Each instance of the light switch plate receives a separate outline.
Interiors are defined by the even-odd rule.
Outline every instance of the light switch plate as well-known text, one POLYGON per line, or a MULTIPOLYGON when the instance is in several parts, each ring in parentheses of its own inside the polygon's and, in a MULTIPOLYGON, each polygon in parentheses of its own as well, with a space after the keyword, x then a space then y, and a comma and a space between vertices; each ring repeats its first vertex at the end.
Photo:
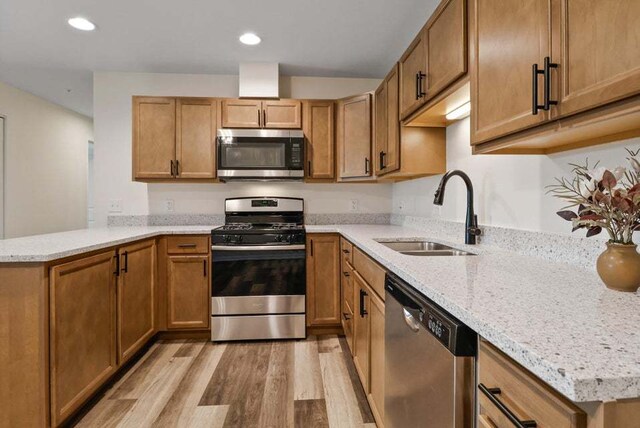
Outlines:
POLYGON ((122 201, 120 200, 110 200, 109 205, 109 212, 112 213, 119 213, 123 211, 122 206, 122 201))
POLYGON ((175 207, 174 200, 170 199, 166 199, 165 202, 165 211, 168 212, 173 212, 175 207))
POLYGON ((350 207, 350 211, 354 212, 358 211, 359 206, 359 202, 357 199, 353 199, 349 202, 351 202, 350 207))

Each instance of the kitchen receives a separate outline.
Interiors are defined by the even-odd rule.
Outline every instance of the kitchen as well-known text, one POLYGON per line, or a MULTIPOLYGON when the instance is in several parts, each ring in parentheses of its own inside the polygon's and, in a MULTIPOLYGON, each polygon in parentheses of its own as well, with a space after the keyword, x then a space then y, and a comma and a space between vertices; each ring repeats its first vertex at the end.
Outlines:
MULTIPOLYGON (((103 6, 41 11, 42 26, 86 55, 78 62, 69 51, 53 59, 43 39, 28 59, 18 46, 29 43, 26 17, 35 5, 9 4, 3 25, 15 34, 14 42, 2 42, 0 113, 4 127, 4 239, 0 241, 0 426, 117 426, 640 427, 640 338, 637 334, 640 263, 632 238, 638 222, 640 59, 636 45, 640 7, 634 1, 548 1, 416 0, 403 7, 376 0, 365 9, 355 1, 329 8, 282 0, 270 7, 258 6, 239 24, 238 6, 202 6, 200 24, 210 13, 220 29, 179 22, 179 37, 166 26, 153 27, 155 38, 137 53, 127 37, 149 30, 135 27, 140 9, 125 17, 103 6), (38 70, 44 58, 85 69, 88 90, 63 81, 55 94, 54 78, 17 71, 21 61, 38 70), (207 47, 197 36, 220 38, 208 69, 194 61, 207 47), (65 124, 66 135, 47 135, 20 106, 34 106, 49 131, 65 124), (86 140, 94 141, 92 180, 87 180, 86 140), (290 34, 297 33, 314 51, 290 39, 290 34), (370 23, 389 17, 389 24, 375 28, 370 23), (177 66, 160 64, 171 53, 177 66), (132 34, 111 28, 117 21, 132 34), (116 62, 127 51, 131 62, 116 62), (92 58, 90 48, 106 53, 92 58), (53 148, 62 150, 48 163, 53 148)), ((159 25, 181 14, 176 5, 151 13, 159 25)))

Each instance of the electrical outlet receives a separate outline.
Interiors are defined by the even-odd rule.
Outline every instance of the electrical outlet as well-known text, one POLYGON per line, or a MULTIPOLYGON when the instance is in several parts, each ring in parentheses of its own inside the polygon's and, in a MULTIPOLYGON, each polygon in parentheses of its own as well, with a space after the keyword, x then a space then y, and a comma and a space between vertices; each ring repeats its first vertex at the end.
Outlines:
POLYGON ((170 199, 166 199, 165 202, 165 211, 168 212, 173 212, 175 204, 174 205, 174 200, 170 199))
POLYGON ((358 207, 359 203, 357 199, 352 199, 351 201, 350 210, 353 212, 358 211, 358 207))
POLYGON ((398 211, 403 212, 406 210, 406 204, 404 199, 399 199, 397 205, 398 211))
POLYGON ((120 200, 111 200, 109 203, 109 212, 112 213, 118 213, 122 212, 122 201, 120 200))

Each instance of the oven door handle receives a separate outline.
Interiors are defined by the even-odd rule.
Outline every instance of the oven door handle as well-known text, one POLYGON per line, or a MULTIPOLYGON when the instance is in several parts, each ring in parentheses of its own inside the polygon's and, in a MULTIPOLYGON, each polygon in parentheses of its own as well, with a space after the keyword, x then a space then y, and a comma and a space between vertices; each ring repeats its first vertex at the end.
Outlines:
POLYGON ((305 244, 301 244, 299 245, 286 245, 264 246, 240 246, 228 245, 230 246, 222 245, 212 245, 211 247, 212 251, 290 251, 305 250, 305 244))

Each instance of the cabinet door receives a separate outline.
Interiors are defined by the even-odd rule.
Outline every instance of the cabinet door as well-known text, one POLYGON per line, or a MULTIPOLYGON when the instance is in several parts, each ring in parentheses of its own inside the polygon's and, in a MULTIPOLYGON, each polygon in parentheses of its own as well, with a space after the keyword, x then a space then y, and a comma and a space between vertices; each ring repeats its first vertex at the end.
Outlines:
POLYGON ((384 386, 385 372, 385 348, 384 344, 385 322, 385 311, 384 302, 374 293, 370 293, 369 299, 370 339, 370 384, 367 392, 372 412, 380 427, 384 420, 384 398, 385 390, 384 386))
POLYGON ((346 261, 342 260, 341 291, 342 296, 341 300, 342 308, 342 325, 349 348, 353 351, 353 323, 354 311, 353 298, 354 294, 353 285, 353 271, 346 261))
POLYGON ((211 315, 209 304, 211 299, 210 288, 210 256, 200 255, 202 256, 168 256, 168 311, 167 328, 173 329, 208 328, 211 315))
POLYGON ((423 104, 426 99, 424 94, 425 88, 424 75, 426 75, 426 61, 424 33, 422 31, 414 40, 400 60, 400 104, 401 118, 405 118, 423 104))
MULTIPOLYGON (((474 144, 527 128, 545 122, 549 117, 547 111, 541 111, 536 115, 532 115, 532 66, 537 63, 542 69, 544 59, 550 52, 549 1, 542 0, 511 0, 498 2, 490 0, 474 0, 474 29, 472 53, 471 94, 472 105, 471 120, 471 143, 474 144)), ((543 78, 539 77, 538 101, 542 103, 543 78)))
POLYGON ((155 332, 154 315, 155 301, 155 268, 156 248, 155 241, 151 240, 119 248, 120 266, 120 274, 118 280, 118 347, 120 364, 127 360, 147 342, 155 332))
POLYGON ((340 178, 354 178, 371 176, 372 172, 371 157, 372 144, 371 133, 371 94, 365 94, 341 101, 338 122, 339 131, 338 132, 341 161, 340 178))
POLYGON ((103 253, 52 267, 50 274, 50 366, 51 388, 51 425, 56 427, 76 410, 116 371, 116 290, 114 277, 115 263, 115 251, 108 251, 103 253))
POLYGON ((297 100, 269 100, 262 102, 263 118, 262 123, 262 127, 266 128, 283 129, 302 129, 302 103, 297 100))
POLYGON ((304 132, 308 142, 307 155, 308 166, 307 177, 314 179, 331 179, 335 178, 335 151, 334 128, 334 103, 331 101, 310 101, 305 103, 304 120, 304 132))
POLYGON ((427 53, 427 100, 432 98, 467 72, 467 49, 468 45, 466 0, 446 0, 438 7, 426 29, 427 53))
POLYGON ((384 173, 384 156, 387 150, 387 88, 386 81, 383 81, 375 92, 374 98, 375 102, 374 125, 374 138, 375 142, 374 159, 374 163, 376 174, 377 175, 384 173))
POLYGON ((559 105, 551 108, 552 115, 563 116, 598 106, 640 93, 640 50, 637 45, 640 38, 640 3, 636 0, 607 0, 603 1, 587 0, 553 0, 554 30, 554 48, 552 60, 559 65, 557 70, 559 79, 553 79, 555 75, 552 71, 552 85, 559 85, 559 105))
POLYGON ((387 139, 386 150, 384 156, 384 173, 394 172, 400 168, 400 129, 399 106, 399 69, 397 63, 385 79, 386 89, 386 110, 387 126, 386 124, 387 139))
POLYGON ((176 129, 176 106, 174 98, 146 97, 133 97, 133 171, 134 179, 146 179, 173 178, 173 166, 176 155, 175 151, 176 129))
POLYGON ((217 129, 216 118, 216 110, 217 101, 213 99, 199 98, 194 99, 177 99, 177 121, 176 154, 177 158, 176 175, 180 178, 208 179, 216 177, 216 167, 215 162, 216 158, 215 143, 217 129))
POLYGON ((369 371, 370 349, 370 325, 369 312, 370 300, 367 286, 363 279, 356 273, 354 276, 354 303, 356 307, 354 315, 354 339, 353 354, 355 367, 365 391, 369 391, 369 371))
POLYGON ((312 234, 307 236, 307 325, 312 326, 341 325, 340 280, 340 273, 339 236, 326 234, 312 234))
POLYGON ((222 127, 227 128, 261 128, 262 122, 261 101, 257 100, 237 99, 226 99, 222 101, 222 127))

